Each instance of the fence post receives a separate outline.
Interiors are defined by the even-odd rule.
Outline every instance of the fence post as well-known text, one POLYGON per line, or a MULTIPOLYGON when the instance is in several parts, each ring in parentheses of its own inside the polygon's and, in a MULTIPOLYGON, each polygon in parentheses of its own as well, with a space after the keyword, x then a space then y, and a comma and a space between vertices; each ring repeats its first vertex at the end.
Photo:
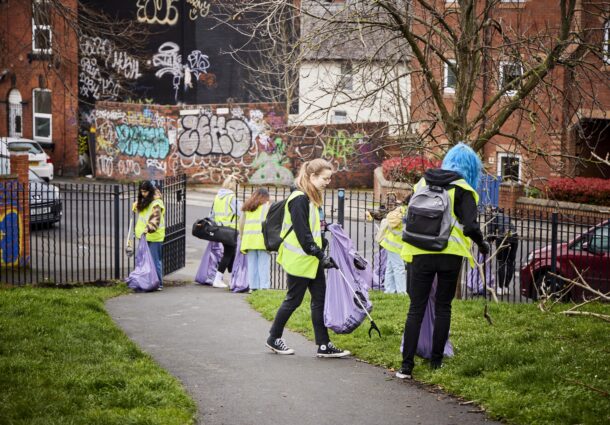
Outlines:
POLYGON ((119 185, 113 185, 114 191, 113 201, 114 211, 114 274, 114 278, 118 280, 120 277, 120 221, 119 217, 120 213, 120 189, 119 185))
MULTIPOLYGON (((551 273, 556 274, 557 247, 558 233, 558 213, 553 211, 552 216, 551 225, 552 223, 551 234, 551 273)), ((555 292, 557 289, 556 284, 556 280, 555 276, 551 276, 550 287, 552 292, 555 292)))
POLYGON ((338 217, 337 219, 339 224, 343 227, 344 225, 344 220, 345 198, 345 189, 343 188, 339 188, 338 191, 338 217))

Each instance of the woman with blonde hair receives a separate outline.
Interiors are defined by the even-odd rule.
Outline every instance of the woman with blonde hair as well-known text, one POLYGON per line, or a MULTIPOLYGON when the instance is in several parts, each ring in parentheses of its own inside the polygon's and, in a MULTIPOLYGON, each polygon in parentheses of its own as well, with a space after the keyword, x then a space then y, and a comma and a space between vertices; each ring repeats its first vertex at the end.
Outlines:
POLYGON ((246 255, 247 263, 247 274, 250 291, 262 289, 269 289, 270 285, 270 255, 266 250, 265 244, 262 231, 262 223, 266 218, 269 207, 269 192, 264 188, 259 188, 245 201, 241 209, 243 213, 240 220, 239 229, 241 237, 240 251, 246 255))
MULTIPOLYGON (((238 177, 234 175, 229 175, 224 181, 221 188, 215 198, 213 204, 211 214, 211 218, 216 222, 225 226, 237 229, 238 218, 240 214, 239 202, 236 196, 237 187, 239 182, 238 177)), ((218 265, 218 269, 212 287, 225 288, 227 287, 223 279, 225 270, 232 271, 233 262, 235 257, 236 245, 223 243, 223 256, 218 265)))
POLYGON ((295 183, 296 188, 287 199, 281 235, 284 239, 278 251, 277 261, 287 274, 287 294, 276 314, 266 346, 276 353, 285 355, 294 354, 294 350, 288 347, 282 338, 284 328, 291 315, 300 305, 308 288, 311 295, 311 315, 314 331, 318 357, 345 357, 351 352, 338 349, 330 340, 323 318, 326 285, 324 269, 338 267, 333 259, 324 254, 321 227, 321 209, 323 202, 323 191, 330 182, 333 170, 332 165, 323 159, 315 159, 303 163, 295 183))

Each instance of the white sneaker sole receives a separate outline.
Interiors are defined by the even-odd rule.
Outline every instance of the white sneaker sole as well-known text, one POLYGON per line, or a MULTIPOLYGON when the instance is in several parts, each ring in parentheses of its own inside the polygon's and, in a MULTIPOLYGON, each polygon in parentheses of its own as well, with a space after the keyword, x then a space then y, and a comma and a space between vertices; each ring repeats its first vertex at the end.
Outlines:
POLYGON ((340 353, 332 354, 319 354, 319 352, 316 356, 319 358, 339 358, 346 357, 352 354, 351 353, 351 352, 346 350, 340 353))
POLYGON ((396 372, 395 376, 400 379, 412 379, 412 375, 405 374, 398 372, 396 372))
POLYGON ((214 283, 212 286, 216 288, 227 288, 228 286, 226 284, 222 283, 214 283))
POLYGON ((266 343, 266 346, 270 349, 275 353, 281 355, 292 355, 295 353, 294 349, 290 349, 283 351, 277 349, 266 343))

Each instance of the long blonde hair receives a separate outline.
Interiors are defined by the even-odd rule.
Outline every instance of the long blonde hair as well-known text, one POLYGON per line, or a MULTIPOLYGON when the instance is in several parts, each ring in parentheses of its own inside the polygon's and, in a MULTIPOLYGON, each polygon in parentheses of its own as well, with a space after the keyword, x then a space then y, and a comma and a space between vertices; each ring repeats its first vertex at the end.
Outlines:
POLYGON ((239 178, 235 175, 230 175, 225 178, 225 179, 222 184, 222 188, 225 189, 236 190, 236 187, 239 182, 239 178))
POLYGON ((295 182, 298 189, 302 191, 308 196, 309 200, 319 207, 322 205, 322 195, 310 181, 310 177, 313 175, 318 175, 325 170, 334 171, 332 166, 328 161, 318 158, 310 161, 307 161, 302 164, 295 182))

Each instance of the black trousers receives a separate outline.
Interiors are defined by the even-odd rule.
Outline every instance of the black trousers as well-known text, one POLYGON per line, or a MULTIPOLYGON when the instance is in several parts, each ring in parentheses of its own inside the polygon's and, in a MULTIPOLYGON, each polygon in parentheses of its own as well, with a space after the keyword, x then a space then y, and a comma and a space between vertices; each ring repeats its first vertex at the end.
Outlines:
POLYGON ((463 260, 462 256, 446 254, 430 254, 413 256, 413 261, 409 266, 409 294, 411 301, 405 324, 402 367, 412 371, 414 364, 414 358, 419 337, 422 320, 424 315, 433 281, 436 275, 438 279, 436 292, 435 317, 431 363, 438 363, 442 362, 444 347, 448 338, 451 319, 451 303, 455 295, 458 278, 463 260))
POLYGON ((508 238, 504 243, 502 247, 502 240, 496 240, 497 252, 496 256, 497 264, 497 286, 503 288, 509 287, 510 284, 514 276, 516 258, 518 246, 518 240, 513 238, 508 238))
POLYGON ((325 277, 323 268, 319 267, 315 278, 311 279, 295 276, 288 274, 287 279, 288 290, 285 298, 277 312, 270 331, 271 338, 281 338, 285 325, 293 313, 301 304, 308 288, 311 295, 311 316, 315 337, 315 341, 317 345, 327 344, 330 340, 327 329, 324 324, 324 306, 326 287, 325 277))
POLYGON ((223 244, 223 256, 220 261, 218 265, 218 271, 223 273, 227 270, 230 272, 232 272, 233 263, 235 258, 236 252, 236 245, 230 246, 223 244))

